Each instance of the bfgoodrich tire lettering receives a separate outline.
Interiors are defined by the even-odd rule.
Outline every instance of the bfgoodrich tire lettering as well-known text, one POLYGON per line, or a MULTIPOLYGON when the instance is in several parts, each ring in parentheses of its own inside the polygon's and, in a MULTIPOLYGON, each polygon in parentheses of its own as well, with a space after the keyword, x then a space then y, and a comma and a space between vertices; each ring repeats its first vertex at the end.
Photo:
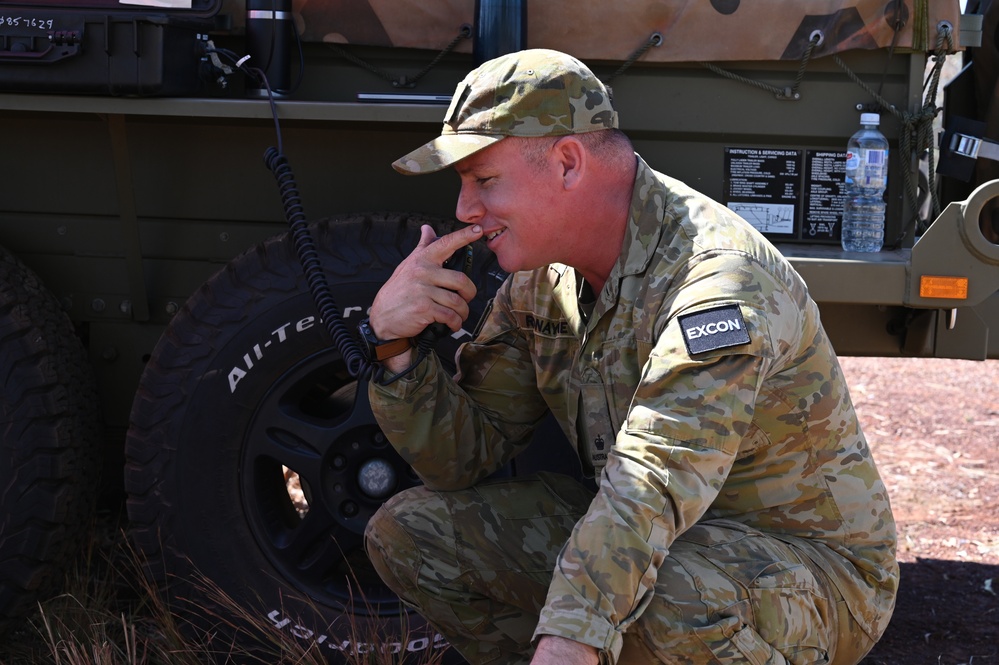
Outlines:
POLYGON ((94 506, 99 438, 97 399, 92 370, 68 316, 34 273, 0 247, 0 632, 16 618, 35 608, 35 602, 57 589, 68 564, 80 549, 94 506))
MULTIPOLYGON (((133 406, 126 448, 126 488, 134 541, 149 560, 150 573, 167 586, 181 617, 192 616, 204 636, 218 630, 220 648, 246 647, 255 639, 246 624, 256 622, 330 656, 333 661, 370 650, 423 651, 440 648, 443 642, 383 586, 364 555, 361 538, 368 517, 388 496, 418 481, 385 440, 375 424, 363 390, 359 392, 320 322, 289 238, 280 237, 248 251, 210 279, 176 315, 157 346, 142 377, 133 406), (308 505, 304 515, 290 498, 285 479, 289 471, 297 473, 308 505), (239 605, 250 621, 234 621, 231 603, 219 598, 226 595, 239 605)), ((410 216, 351 217, 312 228, 327 279, 348 328, 353 331, 386 278, 418 242, 420 223, 432 223, 441 235, 449 230, 442 222, 410 216)), ((503 275, 491 274, 492 256, 476 249, 474 279, 479 290, 467 328, 471 329, 503 275)), ((439 350, 442 358, 451 358, 461 339, 446 338, 439 350)))

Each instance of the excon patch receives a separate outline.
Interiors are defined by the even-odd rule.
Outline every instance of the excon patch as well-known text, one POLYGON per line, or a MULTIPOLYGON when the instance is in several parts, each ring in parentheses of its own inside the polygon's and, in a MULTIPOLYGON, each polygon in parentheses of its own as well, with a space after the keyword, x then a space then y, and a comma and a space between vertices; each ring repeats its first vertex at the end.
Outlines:
POLYGON ((693 355, 723 348, 737 346, 749 343, 750 339, 745 322, 738 305, 726 305, 682 315, 678 318, 683 338, 689 354, 693 355))

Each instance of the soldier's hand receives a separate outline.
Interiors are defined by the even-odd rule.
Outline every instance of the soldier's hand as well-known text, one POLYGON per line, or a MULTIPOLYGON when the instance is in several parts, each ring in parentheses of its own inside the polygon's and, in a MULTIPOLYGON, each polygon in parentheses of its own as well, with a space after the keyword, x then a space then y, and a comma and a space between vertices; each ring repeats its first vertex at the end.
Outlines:
POLYGON ((369 315, 373 331, 378 338, 384 340, 415 337, 431 324, 437 322, 442 323, 454 332, 460 329, 469 312, 468 303, 477 295, 474 283, 462 272, 443 268, 443 264, 457 251, 483 236, 480 225, 467 226, 438 239, 432 227, 424 225, 421 229, 421 239, 416 248, 397 268, 376 296, 369 315))

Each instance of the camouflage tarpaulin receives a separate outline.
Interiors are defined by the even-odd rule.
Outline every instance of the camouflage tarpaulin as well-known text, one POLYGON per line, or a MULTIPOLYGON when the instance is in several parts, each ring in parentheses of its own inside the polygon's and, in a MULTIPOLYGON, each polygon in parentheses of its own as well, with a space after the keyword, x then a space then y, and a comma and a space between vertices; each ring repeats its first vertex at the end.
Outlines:
MULTIPOLYGON (((954 26, 954 41, 958 45, 959 0, 769 0, 765 2, 740 0, 620 0, 610 3, 569 0, 528 0, 528 46, 566 51, 586 60, 624 60, 656 32, 663 36, 663 43, 642 56, 645 61, 669 62, 800 59, 812 35, 821 35, 822 41, 813 54, 817 57, 847 50, 889 47, 893 38, 893 26, 902 23, 896 47, 923 51, 936 45, 937 27, 942 21, 954 26)), ((474 23, 474 0, 294 0, 295 19, 304 40, 439 50, 457 35, 462 25, 474 23)), ((239 23, 242 17, 241 0, 226 0, 226 6, 239 23)), ((471 42, 465 39, 458 50, 470 51, 471 42)))

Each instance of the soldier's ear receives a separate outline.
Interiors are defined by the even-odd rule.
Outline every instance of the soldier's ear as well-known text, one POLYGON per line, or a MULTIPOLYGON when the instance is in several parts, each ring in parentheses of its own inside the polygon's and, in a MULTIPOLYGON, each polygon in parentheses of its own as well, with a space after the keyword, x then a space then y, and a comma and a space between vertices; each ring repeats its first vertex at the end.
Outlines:
POLYGON ((560 169, 564 188, 568 190, 574 189, 580 185, 587 165, 588 155, 584 147, 577 137, 569 135, 561 138, 556 142, 554 149, 560 169))

